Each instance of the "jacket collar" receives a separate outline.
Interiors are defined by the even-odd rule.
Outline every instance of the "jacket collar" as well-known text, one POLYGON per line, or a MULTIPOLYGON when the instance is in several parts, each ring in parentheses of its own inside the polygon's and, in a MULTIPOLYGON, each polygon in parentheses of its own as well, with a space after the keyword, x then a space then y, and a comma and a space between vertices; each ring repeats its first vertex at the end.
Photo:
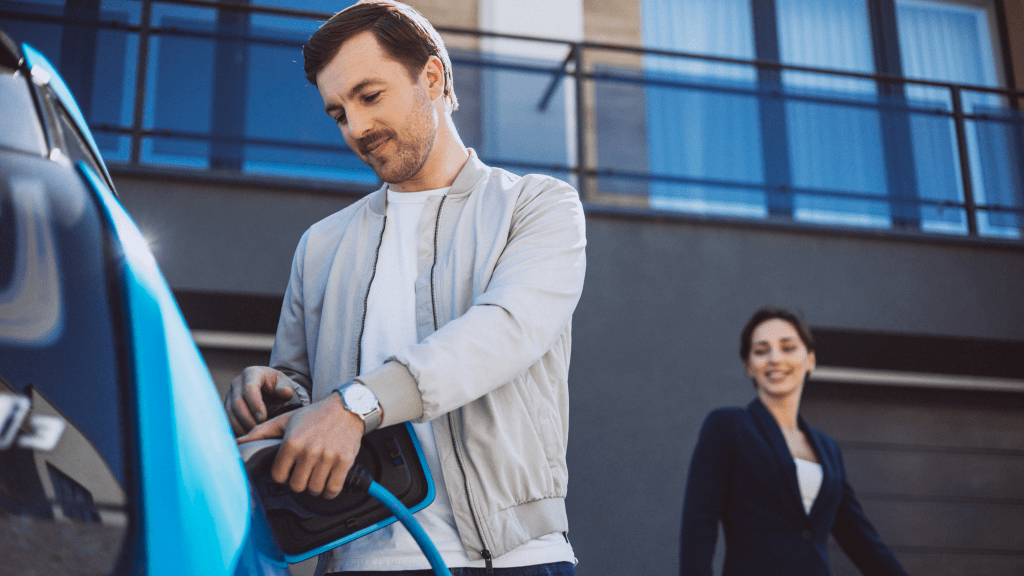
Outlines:
POLYGON ((468 196, 470 193, 488 173, 488 166, 481 161, 474 149, 468 147, 469 157, 460 171, 447 194, 449 198, 468 196))
MULTIPOLYGON (((793 456, 788 447, 781 429, 774 417, 759 399, 755 399, 748 406, 748 411, 765 439, 771 448, 775 456, 774 460, 778 466, 777 470, 784 479, 784 490, 794 511, 804 518, 809 517, 804 510, 796 472, 796 467, 793 456)), ((820 461, 822 461, 820 443, 804 420, 798 414, 798 426, 808 438, 820 461)))
MULTIPOLYGON (((488 167, 479 159, 475 149, 468 148, 469 157, 461 169, 446 196, 455 198, 467 196, 487 173, 488 167)), ((368 200, 368 206, 370 210, 381 216, 386 215, 386 203, 388 184, 384 183, 379 189, 369 195, 368 200)))

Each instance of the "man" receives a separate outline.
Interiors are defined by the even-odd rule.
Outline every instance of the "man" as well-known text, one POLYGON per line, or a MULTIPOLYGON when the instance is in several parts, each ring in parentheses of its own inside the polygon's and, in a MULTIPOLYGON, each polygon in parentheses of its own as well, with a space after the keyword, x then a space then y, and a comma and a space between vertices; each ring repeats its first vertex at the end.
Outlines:
MULTIPOLYGON (((233 382, 225 402, 239 442, 283 437, 271 476, 295 490, 331 498, 338 494, 365 432, 410 420, 425 451, 437 491, 436 501, 416 515, 449 566, 510 575, 575 573, 564 502, 567 486, 568 374, 571 318, 582 289, 585 267, 584 217, 577 193, 565 183, 546 176, 519 177, 485 165, 461 141, 449 114, 457 108, 448 56, 437 32, 415 10, 398 3, 365 1, 336 14, 313 35, 304 50, 306 76, 317 88, 348 144, 385 182, 383 188, 309 228, 297 247, 269 367, 250 367, 233 382), (267 408, 310 390, 313 403, 267 421, 267 408)), ((408 573, 430 566, 407 532, 396 524, 342 546, 321 558, 321 571, 408 573)))

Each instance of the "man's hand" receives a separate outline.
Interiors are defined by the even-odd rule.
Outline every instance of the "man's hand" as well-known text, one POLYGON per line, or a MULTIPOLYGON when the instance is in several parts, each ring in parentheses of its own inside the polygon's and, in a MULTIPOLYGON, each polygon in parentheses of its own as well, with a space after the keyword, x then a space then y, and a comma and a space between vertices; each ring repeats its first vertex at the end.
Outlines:
POLYGON ((233 432, 236 437, 244 435, 258 424, 266 421, 268 413, 268 403, 273 409, 292 399, 295 394, 293 388, 294 382, 282 373, 271 368, 254 366, 247 368, 232 382, 226 395, 224 403, 233 432))
POLYGON ((365 425, 360 418, 345 408, 341 396, 332 392, 327 398, 292 412, 288 412, 256 426, 249 433, 237 439, 239 444, 251 441, 276 438, 283 439, 271 471, 272 478, 279 483, 287 483, 292 490, 330 499, 335 497, 340 493, 347 474, 358 453, 365 425))

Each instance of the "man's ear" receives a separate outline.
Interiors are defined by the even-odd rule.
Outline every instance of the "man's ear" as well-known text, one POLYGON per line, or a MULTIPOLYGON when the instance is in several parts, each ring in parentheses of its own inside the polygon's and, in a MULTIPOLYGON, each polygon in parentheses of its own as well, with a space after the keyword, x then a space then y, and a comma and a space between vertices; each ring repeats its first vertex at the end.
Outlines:
POLYGON ((435 56, 430 56, 424 68, 423 75, 427 84, 428 93, 431 100, 435 100, 444 94, 444 90, 445 79, 442 62, 435 56))

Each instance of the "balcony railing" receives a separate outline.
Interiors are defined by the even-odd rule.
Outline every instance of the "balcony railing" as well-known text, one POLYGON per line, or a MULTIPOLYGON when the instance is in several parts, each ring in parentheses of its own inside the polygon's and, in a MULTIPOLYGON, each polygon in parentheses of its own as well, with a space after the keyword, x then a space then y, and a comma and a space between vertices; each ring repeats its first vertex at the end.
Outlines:
MULTIPOLYGON (((461 108, 452 115, 463 138, 486 162, 517 172, 545 172, 573 182, 587 203, 638 210, 1017 239, 1024 227, 1024 91, 903 78, 641 48, 438 27, 449 46, 461 108)), ((32 3, 13 3, 0 10, 0 24, 17 40, 28 41, 52 56, 79 100, 110 165, 315 179, 344 189, 365 190, 378 184, 375 175, 354 156, 323 112, 318 92, 303 79, 301 48, 307 37, 331 14, 203 0, 122 0, 90 13, 32 3)))

